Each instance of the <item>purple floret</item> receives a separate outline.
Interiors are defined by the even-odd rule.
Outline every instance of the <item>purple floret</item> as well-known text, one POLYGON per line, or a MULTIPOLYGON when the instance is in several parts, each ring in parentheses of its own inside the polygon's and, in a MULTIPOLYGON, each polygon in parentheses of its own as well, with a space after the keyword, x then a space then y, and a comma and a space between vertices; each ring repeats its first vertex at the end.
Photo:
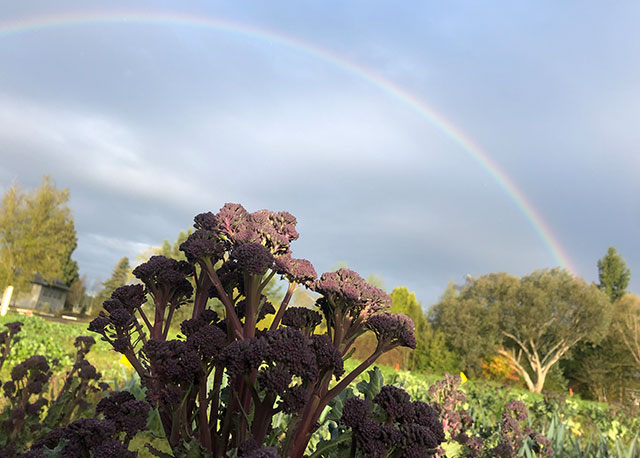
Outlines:
POLYGON ((386 312, 370 316, 365 323, 365 327, 373 331, 376 335, 380 343, 385 346, 403 346, 416 349, 416 340, 414 334, 414 323, 408 316, 401 314, 394 314, 386 312))
POLYGON ((93 449, 93 458, 134 458, 138 456, 136 452, 130 451, 127 448, 127 447, 118 440, 114 439, 107 439, 101 444, 93 449))
MULTIPOLYGON (((369 284, 361 277, 356 272, 346 268, 342 268, 334 272, 323 273, 320 278, 312 285, 314 290, 326 297, 330 297, 332 301, 355 318, 364 310, 366 310, 366 316, 386 310, 391 306, 391 299, 384 291, 369 284)), ((328 307, 329 301, 323 301, 324 306, 328 307)), ((325 310, 325 314, 331 314, 329 310, 325 310)))
POLYGON ((251 275, 263 275, 267 270, 273 266, 274 260, 273 256, 269 251, 269 250, 259 243, 247 243, 234 248, 231 254, 231 257, 236 260, 240 268, 245 272, 251 275))
POLYGON ((316 357, 318 367, 321 369, 330 369, 337 380, 344 374, 344 362, 341 353, 336 349, 331 340, 326 334, 320 334, 318 335, 312 335, 310 339, 311 341, 311 347, 316 357))
POLYGON ((528 419, 527 408, 525 404, 521 401, 514 400, 506 404, 504 408, 504 412, 510 415, 514 418, 519 421, 524 421, 528 419))
POLYGON ((194 217, 194 227, 197 229, 202 229, 208 231, 212 231, 216 232, 218 229, 218 219, 214 213, 210 212, 200 213, 194 217))
POLYGON ((183 383, 188 384, 196 380, 202 370, 200 356, 183 341, 176 340, 164 341, 151 339, 143 346, 143 352, 149 362, 153 374, 159 377, 162 382, 170 384, 174 384, 183 383))
POLYGON ((342 413, 341 422, 352 430, 356 443, 358 449, 364 452, 364 456, 371 457, 387 457, 386 453, 394 444, 401 437, 396 429, 391 424, 387 425, 382 425, 375 419, 371 410, 371 405, 369 401, 363 399, 352 397, 345 401, 342 413))
POLYGON ((48 380, 50 376, 50 368, 45 357, 40 355, 36 355, 30 357, 14 367, 11 372, 11 377, 13 381, 17 381, 23 379, 28 373, 30 381, 40 382, 40 381, 44 382, 48 380))
POLYGON ((249 214, 240 204, 226 203, 220 210, 216 216, 218 231, 232 241, 234 240, 236 235, 241 231, 245 229, 246 224, 249 214))
POLYGON ((225 248, 218 236, 215 232, 203 229, 199 229, 188 236, 188 238, 180 245, 179 249, 184 252, 188 261, 193 264, 198 260, 212 258, 214 261, 222 258, 224 254, 225 248))
POLYGON ((399 388, 385 385, 373 401, 382 407, 387 413, 386 421, 380 423, 373 413, 371 404, 368 400, 357 398, 350 398, 344 403, 341 422, 352 430, 356 443, 357 448, 363 452, 364 456, 373 456, 386 457, 389 450, 395 449, 398 456, 417 458, 433 456, 437 447, 446 439, 436 411, 425 403, 417 402, 411 402, 408 394, 399 388))
POLYGON ((79 372, 77 372, 78 377, 84 380, 98 380, 101 378, 101 374, 97 372, 97 369, 85 359, 81 359, 81 360, 75 363, 73 367, 75 369, 79 372))
POLYGON ((117 431, 126 433, 127 438, 131 439, 139 431, 146 429, 148 416, 150 408, 148 402, 136 400, 134 396, 126 390, 113 393, 109 396, 100 400, 96 408, 96 412, 102 413, 107 420, 111 420, 114 424, 117 431))
POLYGON ((277 273, 287 278, 291 282, 302 284, 310 288, 317 278, 316 272, 312 264, 308 260, 292 258, 289 254, 276 257, 275 262, 275 269, 277 273))
POLYGON ((116 300, 123 304, 128 309, 132 311, 143 305, 146 300, 146 296, 143 285, 138 284, 136 285, 126 285, 118 288, 112 293, 111 298, 112 300, 116 300))
POLYGON ((351 397, 346 400, 343 407, 341 420, 348 428, 357 428, 363 420, 369 419, 372 415, 369 401, 355 397, 351 397))
POLYGON ((260 385, 261 389, 277 394, 282 394, 289 386, 292 380, 292 376, 288 369, 282 365, 278 365, 260 369, 258 376, 258 381, 260 385))
POLYGON ((184 261, 180 261, 162 256, 152 256, 148 261, 140 265, 133 270, 133 274, 144 283, 148 290, 155 295, 163 294, 165 300, 179 304, 182 300, 190 297, 193 291, 192 286, 186 278, 193 274, 193 266, 184 261))
POLYGON ((9 334, 12 335, 17 334, 21 329, 23 325, 23 323, 18 321, 15 322, 5 323, 5 327, 9 329, 9 334))
POLYGON ((280 458, 280 456, 275 448, 263 446, 259 444, 253 439, 249 439, 243 443, 238 447, 237 454, 237 458, 280 458))
POLYGON ((75 457, 90 456, 89 453, 107 440, 111 439, 116 431, 115 425, 112 421, 106 420, 100 420, 93 418, 82 418, 71 423, 62 430, 61 438, 68 440, 62 450, 62 457, 75 457))
POLYGON ((94 338, 90 336, 79 336, 75 339, 74 343, 74 347, 75 346, 78 348, 89 348, 95 344, 96 342, 94 338))
POLYGON ((312 330, 321 323, 322 319, 321 315, 316 311, 303 307, 289 307, 282 316, 282 324, 286 326, 290 326, 300 330, 308 329, 312 330))
POLYGON ((285 413, 293 414, 301 410, 305 405, 308 399, 309 394, 306 389, 300 386, 296 386, 286 390, 281 396, 282 401, 279 405, 285 413))
POLYGON ((410 395, 405 391, 392 385, 387 385, 382 387, 381 391, 377 394, 373 400, 373 402, 381 407, 385 411, 392 421, 401 418, 407 411, 410 406, 410 395))

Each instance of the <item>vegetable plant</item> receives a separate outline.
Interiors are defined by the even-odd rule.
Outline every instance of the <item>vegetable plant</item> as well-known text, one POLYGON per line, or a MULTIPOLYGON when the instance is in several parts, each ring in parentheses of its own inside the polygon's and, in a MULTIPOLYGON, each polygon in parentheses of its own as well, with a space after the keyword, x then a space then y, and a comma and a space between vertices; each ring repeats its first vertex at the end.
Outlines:
POLYGON ((203 213, 195 217, 194 231, 181 246, 187 262, 156 256, 132 271, 140 283, 119 288, 103 305, 104 310, 89 326, 129 360, 145 388, 147 401, 158 410, 166 438, 175 456, 227 456, 232 453, 239 457, 278 456, 302 457, 325 409, 353 380, 373 364, 380 355, 398 346, 415 348, 414 325, 408 316, 390 313, 391 299, 385 292, 369 284, 355 272, 345 268, 317 276, 311 262, 292 257, 291 243, 298 238, 295 218, 289 213, 263 210, 250 213, 239 204, 226 204, 217 214, 203 213), (365 332, 373 332, 378 339, 374 351, 352 371, 345 373, 343 361, 349 357, 356 339, 365 332), (280 304, 271 304, 263 294, 264 288, 275 275, 288 282, 286 293, 280 304), (298 287, 307 287, 319 295, 313 309, 294 306, 289 302, 298 287), (191 318, 180 323, 182 335, 175 339, 167 339, 175 311, 189 306, 191 318), (286 429, 273 430, 274 416, 283 414, 289 417, 286 429), (267 315, 273 315, 268 329, 258 329, 257 323, 267 315), (154 304, 151 310, 141 307, 148 299, 154 304), (327 331, 317 334, 320 323, 327 331))

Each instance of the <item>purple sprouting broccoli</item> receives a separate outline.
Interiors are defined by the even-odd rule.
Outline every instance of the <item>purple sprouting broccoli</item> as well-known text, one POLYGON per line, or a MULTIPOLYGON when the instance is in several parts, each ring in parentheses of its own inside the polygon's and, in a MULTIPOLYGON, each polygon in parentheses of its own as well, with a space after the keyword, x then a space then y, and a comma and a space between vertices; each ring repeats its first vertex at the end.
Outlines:
POLYGON ((172 340, 166 341, 152 339, 146 342, 142 350, 145 362, 149 369, 150 375, 143 380, 143 384, 146 386, 149 400, 155 402, 161 393, 164 402, 175 408, 186 391, 196 382, 203 371, 201 357, 194 347, 181 340, 172 340))
POLYGON ((280 458, 280 456, 275 448, 271 447, 265 447, 260 444, 253 439, 249 439, 243 443, 238 447, 238 458, 280 458))
POLYGON ((378 345, 383 352, 385 352, 398 346, 402 346, 414 349, 416 348, 416 340, 414 334, 415 330, 415 326, 412 320, 408 316, 401 314, 394 314, 387 312, 371 315, 365 322, 365 327, 375 333, 378 340, 378 345))
POLYGON ((318 367, 321 371, 333 375, 337 381, 345 372, 344 365, 344 361, 341 354, 331 341, 331 339, 325 334, 315 334, 310 337, 312 350, 315 354, 318 367))
POLYGON ((289 326, 295 328, 301 331, 306 335, 310 335, 313 331, 322 321, 322 316, 317 312, 308 308, 302 307, 290 307, 285 312, 282 319, 282 325, 289 326))
POLYGON ((150 337, 155 339, 166 338, 175 311, 189 300, 193 293, 193 288, 188 279, 195 273, 192 265, 184 261, 179 261, 161 256, 152 256, 149 260, 134 269, 133 273, 145 286, 145 291, 152 296, 155 306, 154 321, 152 325, 144 313, 140 310, 142 316, 149 329, 150 337))
MULTIPOLYGON (((105 391, 105 385, 99 381, 101 376, 94 366, 85 358, 96 340, 89 336, 78 336, 74 344, 77 349, 75 361, 62 380, 62 385, 52 384, 52 371, 45 357, 38 355, 32 356, 13 367, 10 374, 11 379, 1 384, 5 402, 3 407, 4 411, 0 412, 0 431, 0 456, 14 457, 22 452, 33 443, 40 443, 53 427, 63 427, 69 424, 73 418, 85 414, 90 406, 86 399, 93 394, 105 391)), ((19 456, 44 456, 37 448, 31 451, 27 451, 19 456)), ((14 327, 13 332, 17 333, 20 327, 14 327)))
POLYGON ((262 276, 274 265, 274 258, 270 251, 263 245, 257 242, 253 242, 240 245, 231 251, 231 257, 238 263, 239 269, 250 275, 262 276))
POLYGON ((59 453, 62 458, 82 458, 86 457, 103 458, 137 458, 137 453, 128 450, 127 446, 123 444, 119 437, 120 432, 113 421, 94 418, 84 418, 75 421, 64 427, 60 427, 53 430, 43 440, 36 442, 28 453, 22 456, 37 457, 50 456, 50 452, 45 452, 45 448, 51 450, 59 447, 59 453))
POLYGON ((541 434, 534 431, 527 423, 528 417, 526 405, 521 401, 511 401, 505 405, 502 414, 500 425, 500 441, 498 445, 491 450, 494 456, 502 458, 516 458, 518 453, 525 441, 532 443, 532 450, 540 456, 553 456, 554 452, 550 440, 541 434))
POLYGON ((19 340, 18 334, 20 331, 23 324, 22 322, 12 322, 4 324, 8 331, 0 331, 0 369, 1 369, 9 354, 12 345, 19 340))
POLYGON ((116 431, 121 432, 125 434, 125 446, 140 431, 146 429, 150 407, 147 402, 137 400, 132 394, 127 391, 117 391, 99 401, 95 411, 102 414, 106 420, 113 422, 116 431))
POLYGON ((399 388, 391 386, 385 386, 372 401, 383 411, 382 417, 374 412, 374 406, 367 400, 353 397, 347 400, 344 405, 341 420, 344 425, 352 430, 352 457, 355 450, 360 450, 364 456, 381 457, 394 456, 413 457, 420 458, 433 456, 439 446, 445 439, 445 435, 438 417, 438 412, 427 404, 420 402, 412 402, 408 394, 399 388))
POLYGON ((343 268, 333 272, 324 273, 314 284, 314 290, 324 296, 317 301, 321 308, 328 326, 328 332, 337 348, 346 353, 358 336, 365 332, 364 323, 369 317, 387 310, 391 307, 391 298, 383 291, 369 284, 354 271, 343 268))
POLYGON ((226 204, 216 213, 201 213, 194 218, 194 231, 180 247, 185 254, 187 263, 157 256, 133 270, 141 284, 117 290, 90 327, 130 361, 147 389, 147 400, 157 409, 170 447, 177 453, 191 440, 197 440, 210 456, 221 457, 233 452, 240 456, 267 456, 273 451, 264 447, 273 415, 281 411, 291 415, 289 430, 277 453, 281 456, 302 457, 324 407, 383 353, 399 345, 414 347, 413 326, 407 317, 388 314, 392 300, 385 292, 369 284, 356 273, 347 269, 326 273, 319 278, 309 260, 292 258, 291 243, 299 237, 294 216, 286 212, 258 211, 251 213, 239 204, 226 204), (374 353, 347 375, 343 362, 358 336, 371 331, 377 335, 379 343, 374 353), (320 295, 315 307, 307 309, 288 306, 299 286, 310 288, 320 295), (289 284, 280 304, 271 304, 264 296, 265 288, 276 275, 289 284), (167 338, 174 311, 188 305, 191 316, 181 324, 182 335, 172 341, 167 338), (268 329, 261 329, 260 320, 274 313, 268 329), (315 335, 323 317, 328 333, 315 335), (153 312, 142 306, 148 298, 152 299, 153 312), (330 388, 332 379, 338 382, 330 388), (223 391, 224 380, 229 380, 223 391))
POLYGON ((308 260, 292 258, 290 254, 275 257, 275 262, 276 272, 291 282, 304 285, 310 288, 317 279, 317 275, 313 266, 308 260))
POLYGON ((5 403, 4 411, 0 412, 0 432, 0 450, 7 446, 9 455, 21 450, 28 441, 30 435, 37 435, 42 426, 42 418, 43 409, 50 403, 46 397, 47 385, 52 374, 45 356, 32 356, 15 366, 11 371, 11 380, 6 381, 3 385, 3 390, 5 403))

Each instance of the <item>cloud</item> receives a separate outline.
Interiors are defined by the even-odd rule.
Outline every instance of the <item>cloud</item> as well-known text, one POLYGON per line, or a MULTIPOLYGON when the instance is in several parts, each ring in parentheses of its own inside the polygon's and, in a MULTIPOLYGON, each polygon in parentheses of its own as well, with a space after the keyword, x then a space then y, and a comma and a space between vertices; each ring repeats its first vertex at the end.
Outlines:
MULTIPOLYGON (((511 199, 471 157, 402 102, 344 69, 294 49, 239 35, 179 26, 85 24, 1 38, 0 57, 5 64, 0 79, 0 189, 15 179, 25 187, 37 186, 43 173, 51 173, 60 186, 69 187, 80 243, 76 255, 82 271, 105 279, 119 258, 177 235, 199 211, 216 210, 226 201, 240 202, 249 209, 287 210, 297 216, 302 237, 294 246, 295 255, 308 258, 322 271, 344 261, 361 272, 382 274, 390 287, 405 283, 429 304, 451 279, 498 270, 521 274, 554 263, 549 252, 511 199)), ((186 4, 178 8, 278 31, 326 48, 360 64, 428 101, 486 149, 544 217, 582 270, 588 273, 609 242, 629 254, 632 271, 638 262, 632 256, 638 219, 637 170, 638 65, 634 63, 635 14, 611 7, 603 16, 591 9, 577 21, 571 8, 556 6, 551 15, 546 8, 472 6, 474 14, 451 5, 369 6, 364 14, 360 5, 304 8, 283 3, 282 7, 186 4)), ((6 7, 27 15, 45 12, 41 3, 6 7)), ((83 7, 76 0, 63 3, 73 10, 83 7)))

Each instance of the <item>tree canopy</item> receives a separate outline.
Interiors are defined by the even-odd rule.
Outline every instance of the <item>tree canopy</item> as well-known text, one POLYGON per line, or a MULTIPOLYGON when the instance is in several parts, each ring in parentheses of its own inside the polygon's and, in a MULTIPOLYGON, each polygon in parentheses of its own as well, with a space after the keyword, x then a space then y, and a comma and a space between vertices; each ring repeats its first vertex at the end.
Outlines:
POLYGON ((78 278, 78 266, 71 256, 77 245, 77 241, 73 218, 67 203, 69 199, 69 189, 58 189, 50 176, 44 176, 41 186, 29 192, 25 192, 16 184, 10 187, 4 195, 0 212, 0 288, 13 284, 19 290, 26 289, 37 272, 45 278, 53 278, 62 280, 68 285, 78 278))
POLYGON ((610 321, 611 307, 607 296, 594 285, 590 285, 562 269, 536 271, 520 279, 506 274, 490 274, 467 282, 458 294, 450 293, 434 309, 434 322, 444 331, 449 343, 462 355, 466 357, 465 362, 482 360, 488 355, 497 352, 511 361, 531 391, 540 392, 550 369, 575 345, 582 340, 598 342, 606 335, 610 321), (473 359, 469 359, 465 351, 471 352, 473 359))
POLYGON ((598 261, 599 282, 599 288, 607 294, 612 302, 614 302, 624 295, 630 280, 630 271, 626 266, 624 259, 618 253, 615 247, 609 247, 605 256, 598 261))

